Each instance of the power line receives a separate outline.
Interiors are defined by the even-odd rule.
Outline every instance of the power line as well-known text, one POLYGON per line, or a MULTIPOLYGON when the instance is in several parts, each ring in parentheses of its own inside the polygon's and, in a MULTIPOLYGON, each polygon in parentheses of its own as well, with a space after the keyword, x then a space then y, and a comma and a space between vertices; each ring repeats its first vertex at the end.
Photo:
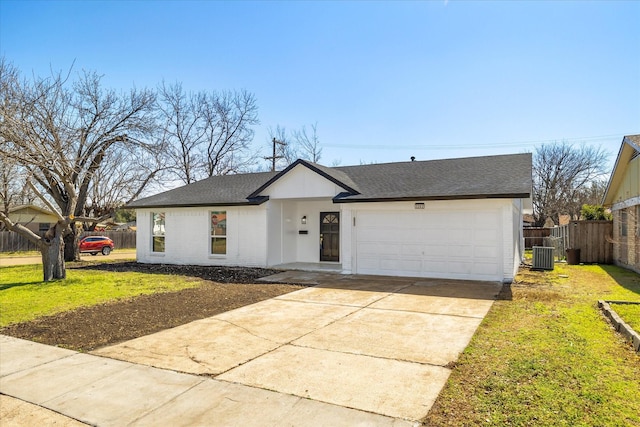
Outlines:
POLYGON ((494 143, 466 144, 437 144, 429 145, 425 144, 415 145, 392 145, 370 144, 366 145, 356 144, 322 144, 323 147, 332 148, 357 149, 396 149, 419 150, 433 150, 456 149, 487 148, 516 147, 530 146, 548 143, 561 142, 567 142, 571 143, 578 142, 590 142, 603 141, 617 139, 621 141, 624 136, 634 133, 627 133, 623 134, 615 134, 585 137, 563 138, 540 140, 517 141, 494 143))

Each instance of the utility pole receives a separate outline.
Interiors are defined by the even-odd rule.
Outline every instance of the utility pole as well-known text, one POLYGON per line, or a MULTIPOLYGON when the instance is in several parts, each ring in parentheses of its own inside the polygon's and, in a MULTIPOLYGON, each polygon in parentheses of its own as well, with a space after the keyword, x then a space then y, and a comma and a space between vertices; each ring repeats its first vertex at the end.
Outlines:
POLYGON ((264 157, 265 160, 271 160, 272 162, 272 166, 271 171, 275 171, 276 169, 276 160, 284 157, 276 155, 276 147, 278 144, 282 146, 288 145, 286 143, 286 142, 276 140, 275 136, 274 138, 273 136, 273 152, 272 156, 268 157, 264 157))

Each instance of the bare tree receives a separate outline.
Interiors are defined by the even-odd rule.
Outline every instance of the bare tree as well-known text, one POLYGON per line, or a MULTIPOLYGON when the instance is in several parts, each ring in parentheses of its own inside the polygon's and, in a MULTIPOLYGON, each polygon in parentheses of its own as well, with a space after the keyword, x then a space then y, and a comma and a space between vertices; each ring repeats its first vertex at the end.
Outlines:
MULTIPOLYGON (((36 197, 26 184, 26 175, 24 169, 13 159, 7 157, 0 154, 0 209, 7 215, 10 208, 26 204, 32 204, 36 197)), ((0 222, 0 227, 3 225, 0 222)))
MULTIPOLYGON (((312 124, 308 132, 305 125, 299 130, 288 132, 285 127, 278 125, 274 128, 268 128, 270 141, 276 140, 278 143, 275 147, 276 165, 276 169, 282 169, 298 159, 308 160, 315 163, 319 162, 321 157, 322 151, 317 133, 317 124, 312 124)), ((264 158, 267 160, 273 160, 273 156, 264 158)))
MULTIPOLYGON (((51 231, 50 242, 65 237, 65 260, 79 259, 77 240, 77 230, 74 224, 85 210, 96 175, 110 155, 119 147, 126 147, 132 153, 140 153, 155 150, 155 146, 145 141, 152 137, 155 127, 155 95, 152 91, 134 89, 127 93, 118 94, 114 91, 104 89, 101 84, 101 76, 91 72, 82 72, 75 82, 70 82, 71 71, 65 74, 52 72, 51 76, 46 78, 34 77, 32 81, 18 81, 16 69, 3 59, 0 65, 0 154, 17 162, 28 173, 28 181, 46 203, 50 203, 59 216, 58 224, 51 231)), ((2 221, 15 231, 33 238, 18 226, 8 224, 6 216, 2 221)), ((59 277, 56 266, 54 277, 59 277)))
POLYGON ((179 83, 168 86, 164 83, 159 87, 161 116, 163 121, 163 138, 174 174, 186 184, 208 177, 244 171, 256 162, 256 154, 251 152, 250 147, 254 132, 251 126, 258 124, 256 99, 247 91, 200 92, 187 94, 179 83))
POLYGON ((258 108, 254 95, 244 90, 239 91, 224 91, 210 94, 207 98, 205 113, 207 142, 205 163, 207 176, 222 175, 233 173, 246 172, 257 160, 257 153, 250 151, 250 144, 254 136, 254 132, 251 126, 259 123, 257 114, 258 108))
MULTIPOLYGON (((143 192, 147 193, 154 189, 160 189, 158 179, 167 168, 158 153, 130 151, 128 146, 116 147, 104 161, 101 168, 97 170, 88 191, 87 200, 84 207, 82 216, 97 219, 113 215, 115 211, 140 196, 143 192)), ((85 223, 85 228, 93 230, 98 222, 94 220, 89 223, 85 223)))
POLYGON ((202 117, 203 112, 199 107, 203 100, 203 94, 185 94, 181 84, 177 83, 168 86, 163 82, 159 89, 159 109, 164 122, 162 139, 173 170, 176 175, 186 184, 196 181, 203 166, 202 146, 205 138, 202 117))
POLYGON ((595 148, 588 146, 575 147, 565 142, 562 142, 539 146, 536 150, 533 157, 533 203, 534 217, 536 225, 542 226, 547 218, 551 218, 557 225, 559 221, 559 215, 568 214, 577 218, 580 212, 583 200, 582 196, 590 184, 598 180, 605 175, 608 154, 600 148, 595 148))
POLYGON ((299 148, 300 158, 316 163, 320 161, 322 153, 322 149, 320 146, 320 142, 317 133, 317 123, 310 125, 311 130, 308 133, 305 125, 299 130, 294 132, 293 137, 295 143, 299 148))

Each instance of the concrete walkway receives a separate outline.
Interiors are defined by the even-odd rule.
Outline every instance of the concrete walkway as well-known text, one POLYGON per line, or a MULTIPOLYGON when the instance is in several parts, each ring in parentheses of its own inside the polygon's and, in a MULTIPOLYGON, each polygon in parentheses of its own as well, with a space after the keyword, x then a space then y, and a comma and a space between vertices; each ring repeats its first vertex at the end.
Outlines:
POLYGON ((314 283, 318 285, 205 319, 84 354, 7 337, 0 337, 0 394, 0 418, 17 420, 30 407, 33 416, 52 417, 63 415, 59 425, 78 421, 97 426, 153 425, 274 426, 411 426, 427 414, 450 374, 447 364, 454 361, 464 349, 501 288, 500 283, 417 279, 371 276, 350 276, 328 273, 284 272, 266 280, 314 283))

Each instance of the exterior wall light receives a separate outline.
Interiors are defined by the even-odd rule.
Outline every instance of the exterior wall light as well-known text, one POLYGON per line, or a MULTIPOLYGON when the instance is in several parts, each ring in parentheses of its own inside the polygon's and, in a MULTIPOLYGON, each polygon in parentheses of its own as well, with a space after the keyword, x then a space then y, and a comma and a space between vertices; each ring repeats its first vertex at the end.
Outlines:
POLYGON ((302 224, 307 224, 307 219, 306 215, 304 216, 302 216, 301 221, 302 224))

